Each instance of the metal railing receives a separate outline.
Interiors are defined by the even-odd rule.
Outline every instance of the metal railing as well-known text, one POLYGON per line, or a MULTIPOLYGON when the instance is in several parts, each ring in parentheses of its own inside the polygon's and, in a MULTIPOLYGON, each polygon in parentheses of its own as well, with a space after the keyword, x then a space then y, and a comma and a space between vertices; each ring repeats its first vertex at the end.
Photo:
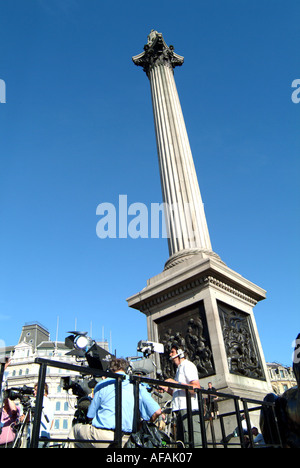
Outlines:
POLYGON ((210 445, 215 448, 219 446, 226 448, 233 446, 238 446, 242 448, 282 447, 282 443, 275 410, 275 404, 272 402, 267 402, 246 398, 242 398, 238 396, 214 391, 213 396, 221 400, 219 401, 232 400, 234 407, 234 411, 218 414, 217 420, 210 416, 206 416, 203 399, 203 395, 211 395, 210 391, 202 389, 195 389, 198 396, 200 422, 202 439, 202 447, 207 449, 210 445), (262 411, 262 409, 268 409, 266 424, 271 428, 272 440, 270 444, 259 445, 255 444, 252 429, 252 425, 250 419, 250 412, 262 411), (240 439, 240 443, 230 443, 227 439, 225 428, 224 420, 230 417, 236 417, 236 434, 240 439), (218 443, 215 437, 215 423, 219 421, 222 438, 218 443), (211 437, 212 441, 208 443, 207 434, 205 428, 205 421, 208 421, 211 429, 211 437), (242 416, 245 416, 246 427, 245 431, 242 425, 242 416), (247 436, 247 442, 244 437, 245 432, 247 436), (256 405, 251 407, 248 405, 256 405), (242 409, 240 407, 241 403, 242 409))
MULTIPOLYGON (((256 448, 251 430, 250 413, 264 408, 268 409, 268 420, 265 422, 272 428, 272 432, 274 439, 271 444, 262 446, 282 447, 278 425, 275 410, 275 404, 271 402, 266 402, 249 399, 219 392, 214 392, 214 396, 218 397, 221 401, 228 400, 232 400, 234 407, 234 411, 219 414, 217 420, 220 425, 222 437, 221 441, 217 442, 215 435, 215 426, 216 422, 213 418, 207 417, 203 395, 211 393, 207 390, 201 389, 195 389, 198 398, 199 410, 199 420, 201 432, 203 448, 216 447, 220 446, 226 448, 232 445, 238 445, 242 448, 246 448, 246 444, 243 437, 244 430, 242 426, 241 416, 244 415, 247 427, 247 433, 249 440, 248 447, 256 448), (229 417, 235 417, 237 426, 237 432, 240 437, 240 444, 234 444, 226 441, 226 434, 224 420, 229 417), (208 439, 205 424, 208 420, 211 431, 211 443, 208 439), (253 404, 257 406, 248 407, 253 404)), ((39 440, 45 440, 39 437, 45 383, 48 366, 64 369, 77 372, 83 375, 91 375, 95 377, 107 377, 115 379, 115 388, 116 392, 115 407, 115 424, 114 439, 110 441, 104 441, 98 440, 93 442, 100 442, 113 443, 116 448, 122 448, 122 381, 126 376, 123 374, 109 372, 87 367, 58 362, 48 359, 36 358, 35 363, 40 365, 37 392, 30 448, 38 448, 39 440)), ((176 389, 184 390, 186 398, 188 430, 188 441, 185 445, 189 448, 194 448, 194 436, 191 399, 191 391, 193 387, 176 383, 166 382, 156 380, 145 377, 132 375, 129 379, 134 386, 135 409, 133 433, 138 431, 140 418, 139 415, 139 385, 143 382, 156 387, 164 386, 176 389)), ((72 442, 76 443, 77 439, 61 439, 51 438, 48 442, 72 442)), ((80 443, 89 442, 80 439, 80 443)))
MULTIPOLYGON (((103 377, 103 376, 115 379, 115 388, 116 392, 115 407, 115 431, 114 440, 105 441, 109 443, 115 443, 117 447, 121 447, 122 435, 122 415, 121 411, 122 405, 122 381, 125 377, 125 375, 116 373, 102 371, 97 369, 93 369, 88 367, 69 364, 41 358, 36 358, 35 363, 40 365, 35 410, 35 414, 33 423, 31 440, 30 444, 30 448, 38 448, 38 444, 40 440, 44 440, 39 437, 39 433, 40 429, 44 390, 46 380, 47 366, 65 369, 71 371, 79 372, 82 375, 91 375, 95 377, 103 377)), ((55 439, 51 438, 48 442, 66 442, 66 439, 55 439)), ((76 443, 77 439, 68 439, 68 442, 72 442, 76 443)), ((81 443, 85 441, 80 440, 81 443)), ((105 442, 99 440, 98 442, 105 442)))

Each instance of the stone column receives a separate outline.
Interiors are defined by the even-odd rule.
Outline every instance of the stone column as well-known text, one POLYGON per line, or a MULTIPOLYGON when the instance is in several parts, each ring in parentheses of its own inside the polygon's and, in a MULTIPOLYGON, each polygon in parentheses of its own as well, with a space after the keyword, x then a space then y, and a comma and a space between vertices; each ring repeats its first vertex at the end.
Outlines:
MULTIPOLYGON (((148 340, 164 344, 164 354, 155 357, 157 368, 162 369, 163 378, 174 377, 174 370, 170 368, 169 352, 173 342, 185 348, 187 357, 197 366, 201 387, 206 388, 210 380, 218 391, 261 401, 272 390, 256 324, 253 309, 257 302, 265 299, 267 292, 225 265, 212 250, 192 156, 173 75, 173 69, 183 63, 183 58, 173 52, 173 48, 166 45, 161 34, 151 31, 144 52, 132 58, 135 64, 143 67, 150 81, 163 196, 166 205, 176 205, 178 209, 170 214, 170 236, 169 243, 170 257, 163 272, 149 279, 145 288, 127 299, 129 306, 142 312, 147 318, 148 340), (189 208, 190 218, 186 215, 189 208)), ((231 402, 219 402, 220 414, 232 411, 231 402)), ((236 416, 226 419, 228 434, 236 425, 236 416)), ((250 420, 258 422, 259 414, 252 415, 250 420)))
POLYGON ((198 255, 202 258, 209 256, 219 259, 212 249, 202 200, 186 128, 174 78, 174 67, 182 65, 184 58, 175 53, 172 46, 168 47, 160 33, 152 30, 148 38, 148 42, 144 47, 144 52, 134 57, 133 61, 137 66, 142 66, 150 81, 153 109, 162 191, 165 210, 165 218, 168 236, 169 253, 170 257, 166 264, 166 269, 194 255, 198 255))

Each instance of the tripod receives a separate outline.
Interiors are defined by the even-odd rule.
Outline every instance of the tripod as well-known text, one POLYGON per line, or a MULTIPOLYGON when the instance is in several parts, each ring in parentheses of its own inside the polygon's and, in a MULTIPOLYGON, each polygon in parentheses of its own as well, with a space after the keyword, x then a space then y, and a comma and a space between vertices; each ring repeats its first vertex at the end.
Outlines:
POLYGON ((26 448, 28 446, 27 443, 28 442, 30 445, 30 435, 31 431, 25 431, 25 436, 24 434, 24 430, 29 428, 31 424, 31 406, 28 406, 25 413, 24 418, 19 427, 15 438, 14 443, 12 448, 20 448, 23 440, 24 447, 22 448, 26 448), (27 442, 27 438, 28 434, 29 435, 29 439, 27 442))

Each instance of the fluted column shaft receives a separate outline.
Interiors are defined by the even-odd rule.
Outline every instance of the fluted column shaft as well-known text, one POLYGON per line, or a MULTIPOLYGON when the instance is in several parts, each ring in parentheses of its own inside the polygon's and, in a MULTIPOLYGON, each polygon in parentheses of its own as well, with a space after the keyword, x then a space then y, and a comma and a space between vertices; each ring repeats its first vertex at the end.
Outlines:
POLYGON ((170 259, 178 256, 182 257, 202 253, 206 255, 213 254, 207 224, 202 200, 181 106, 174 78, 174 67, 182 65, 184 58, 173 52, 173 46, 167 46, 161 34, 151 30, 144 52, 132 58, 135 64, 143 67, 150 81, 160 174, 165 213, 170 259))
POLYGON ((172 68, 164 63, 152 67, 149 74, 151 89, 156 136, 163 198, 168 213, 166 213, 166 222, 169 229, 169 252, 171 256, 182 250, 199 248, 197 249, 211 250, 211 244, 198 182, 181 107, 176 87, 172 68))

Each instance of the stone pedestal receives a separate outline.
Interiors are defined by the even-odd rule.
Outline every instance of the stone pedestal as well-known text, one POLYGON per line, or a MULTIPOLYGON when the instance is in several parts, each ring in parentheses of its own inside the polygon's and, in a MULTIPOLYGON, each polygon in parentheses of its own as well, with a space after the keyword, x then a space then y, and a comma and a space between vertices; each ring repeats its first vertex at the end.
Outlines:
POLYGON ((171 343, 176 342, 187 350, 189 359, 197 365, 201 386, 206 389, 209 381, 213 381, 213 386, 222 392, 255 399, 262 399, 271 389, 263 353, 253 313, 253 308, 257 302, 265 299, 265 291, 226 266, 221 262, 210 257, 200 260, 196 255, 148 280, 147 285, 142 291, 127 299, 129 306, 138 310, 147 316, 148 340, 163 343, 165 348, 165 355, 157 356, 157 365, 162 371, 165 379, 174 375, 174 370, 170 368, 169 352, 171 343))

